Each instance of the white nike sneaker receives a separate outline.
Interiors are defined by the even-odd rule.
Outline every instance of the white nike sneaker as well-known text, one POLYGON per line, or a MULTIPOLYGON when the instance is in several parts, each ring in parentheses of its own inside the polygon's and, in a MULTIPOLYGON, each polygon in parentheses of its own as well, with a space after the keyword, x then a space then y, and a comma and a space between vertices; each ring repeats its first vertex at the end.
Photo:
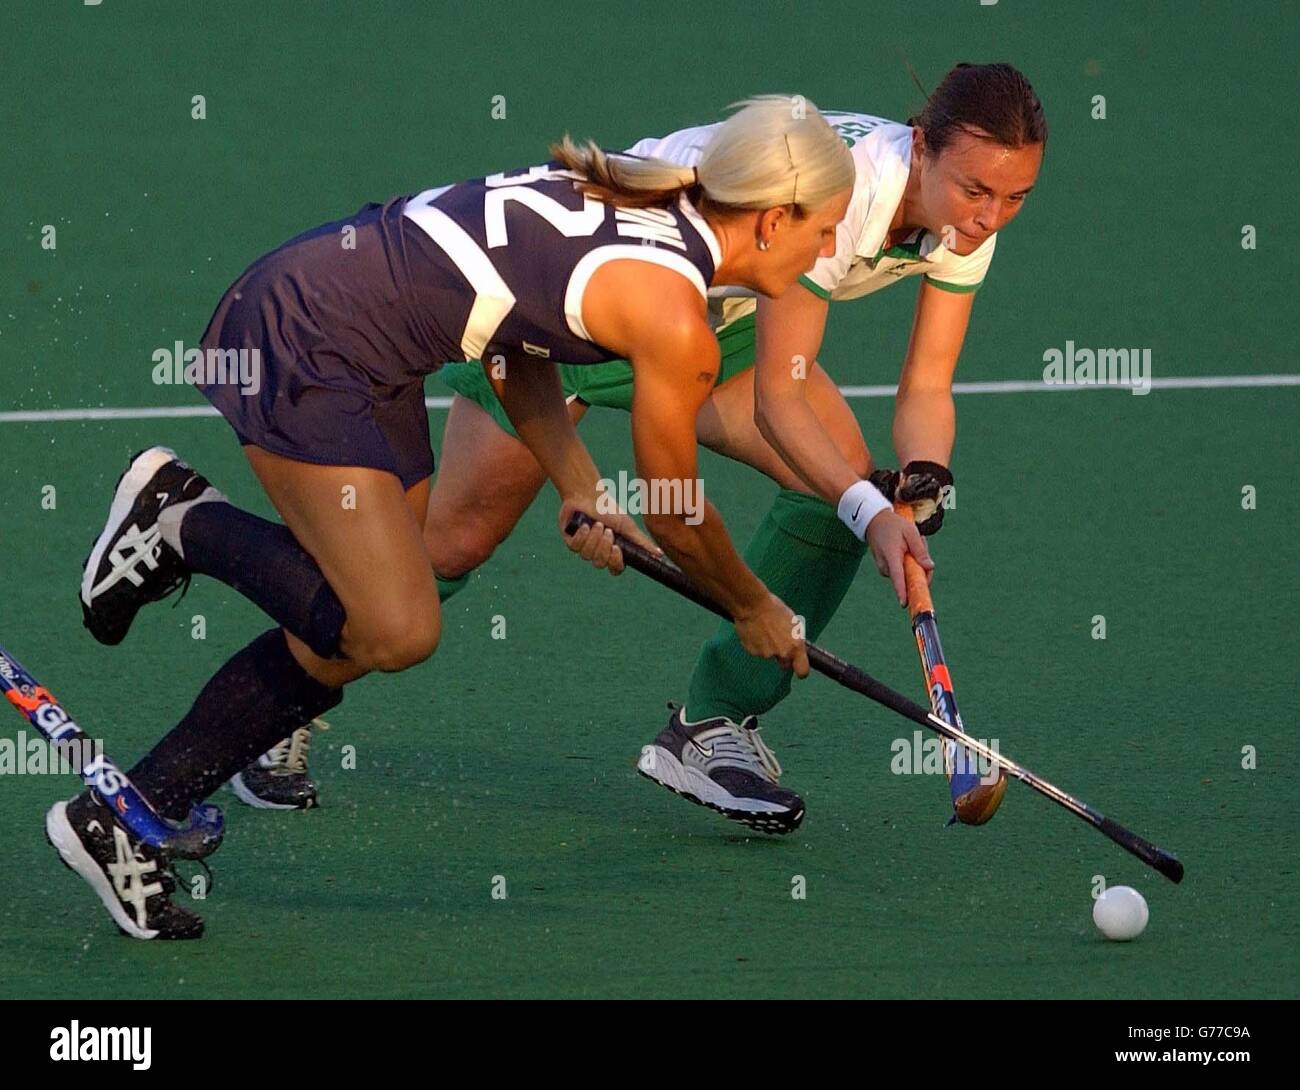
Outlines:
POLYGON ((651 745, 644 746, 637 767, 640 774, 692 801, 760 831, 775 834, 786 834, 798 827, 804 816, 804 802, 798 794, 778 784, 783 770, 760 736, 757 717, 751 715, 738 724, 722 716, 689 724, 683 717, 682 708, 669 705, 673 710, 668 724, 651 745))

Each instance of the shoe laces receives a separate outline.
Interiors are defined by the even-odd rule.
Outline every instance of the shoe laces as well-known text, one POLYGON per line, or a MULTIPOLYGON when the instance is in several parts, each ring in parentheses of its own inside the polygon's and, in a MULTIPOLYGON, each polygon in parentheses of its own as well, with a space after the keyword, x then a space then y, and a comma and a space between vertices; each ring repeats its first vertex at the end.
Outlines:
POLYGON ((742 745, 748 748, 763 770, 764 775, 773 783, 778 783, 783 770, 775 755, 762 738, 756 718, 751 716, 736 728, 736 734, 742 745), (753 727, 747 726, 750 722, 754 723, 753 727))
MULTIPOLYGON (((137 570, 142 564, 153 572, 160 568, 165 553, 176 555, 174 550, 163 540, 161 531, 157 525, 143 531, 133 524, 119 539, 109 558, 112 568, 110 574, 95 587, 96 591, 101 591, 124 579, 138 586, 143 581, 137 570)), ((152 601, 161 601, 179 588, 182 592, 173 603, 174 609, 186 595, 191 585, 192 574, 187 568, 169 579, 148 597, 152 601)))
MULTIPOLYGON (((761 737, 757 716, 749 716, 740 725, 724 717, 720 720, 727 729, 727 734, 714 737, 712 744, 715 757, 726 756, 753 769, 755 773, 775 784, 779 782, 783 769, 773 752, 761 737)), ((681 705, 669 701, 668 708, 675 713, 682 709, 681 705)))
POLYGON ((307 759, 312 739, 312 729, 329 730, 329 724, 320 718, 315 718, 307 724, 294 730, 291 735, 273 747, 266 753, 266 760, 271 772, 283 774, 305 774, 307 770, 307 759))

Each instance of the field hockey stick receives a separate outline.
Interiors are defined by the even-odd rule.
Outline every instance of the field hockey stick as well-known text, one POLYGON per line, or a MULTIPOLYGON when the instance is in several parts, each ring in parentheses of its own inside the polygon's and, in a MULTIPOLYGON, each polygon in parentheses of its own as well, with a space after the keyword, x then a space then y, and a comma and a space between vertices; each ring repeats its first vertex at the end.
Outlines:
MULTIPOLYGON (((964 731, 964 725, 958 709, 952 679, 943 653, 935 612, 925 571, 910 552, 904 554, 904 573, 907 592, 907 604, 932 712, 952 726, 964 731)), ((953 811, 949 824, 959 820, 964 824, 977 825, 987 822, 996 811, 1006 790, 1006 777, 994 766, 990 766, 989 776, 997 775, 991 781, 982 779, 976 772, 972 753, 960 750, 950 741, 945 741, 944 758, 949 774, 953 811)), ((895 512, 909 522, 913 521, 911 504, 897 499, 894 505, 895 512)))
MULTIPOLYGON (((1143 838, 998 752, 873 678, 866 672, 808 641, 804 646, 812 668, 842 685, 959 744, 1001 767, 1003 771, 1077 816, 1174 883, 1181 882, 1184 872, 1183 864, 1173 855, 1143 838)), ((627 565, 727 620, 732 620, 725 610, 692 584, 686 575, 670 563, 620 535, 615 534, 615 540, 627 565)), ((569 520, 565 532, 570 535, 593 519, 578 511, 569 520)))
POLYGON ((224 831, 224 819, 219 807, 199 804, 193 808, 188 823, 179 827, 163 819, 113 761, 88 744, 73 747, 61 745, 80 740, 89 743, 90 739, 48 690, 39 684, 33 676, 0 646, 0 691, 48 742, 69 752, 80 750, 83 757, 78 771, 84 783, 114 809, 120 822, 135 835, 155 848, 179 858, 200 859, 219 847, 224 831))

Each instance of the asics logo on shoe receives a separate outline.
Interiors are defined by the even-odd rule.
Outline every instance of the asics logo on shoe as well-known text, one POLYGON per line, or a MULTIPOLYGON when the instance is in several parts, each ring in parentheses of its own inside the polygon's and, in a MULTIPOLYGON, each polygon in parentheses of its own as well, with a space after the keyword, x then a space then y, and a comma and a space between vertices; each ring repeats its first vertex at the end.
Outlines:
POLYGON ((122 903, 134 909, 137 925, 142 928, 147 927, 148 922, 146 902, 148 898, 163 891, 162 883, 142 881, 157 869, 157 861, 147 861, 136 854, 126 833, 115 825, 113 831, 116 857, 116 861, 107 865, 107 870, 113 882, 115 892, 122 903))
POLYGON ((156 525, 143 532, 134 524, 120 536, 107 558, 110 568, 108 573, 91 591, 92 598, 125 579, 137 587, 143 585, 144 577, 137 569, 142 564, 150 570, 157 570, 163 545, 161 531, 156 525))
POLYGON ((86 828, 88 832, 93 832, 102 835, 105 831, 101 823, 97 819, 92 819, 87 823, 86 828))

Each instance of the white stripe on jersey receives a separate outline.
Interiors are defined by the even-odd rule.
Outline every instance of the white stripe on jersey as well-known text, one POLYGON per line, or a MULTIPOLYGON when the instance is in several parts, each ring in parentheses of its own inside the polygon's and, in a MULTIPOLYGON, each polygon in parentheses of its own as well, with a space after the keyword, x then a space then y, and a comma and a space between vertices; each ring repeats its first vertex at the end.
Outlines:
POLYGON ((679 196, 678 205, 681 212, 705 242, 709 249, 716 273, 717 266, 722 263, 722 255, 720 245, 715 234, 704 218, 689 201, 684 192, 679 196))
POLYGON ((408 202, 403 213, 425 232, 448 256, 474 290, 475 296, 460 343, 466 360, 481 359, 485 348, 515 304, 516 298, 496 270, 488 256, 462 227, 440 210, 426 205, 417 207, 416 201, 434 199, 449 187, 429 191, 408 202))
POLYGON ((614 244, 594 248, 584 255, 575 265, 566 288, 564 306, 566 320, 571 333, 587 341, 593 341, 582 320, 582 304, 585 291, 592 276, 601 265, 613 260, 628 259, 654 263, 675 270, 690 280, 702 297, 707 299, 707 288, 699 269, 686 257, 652 246, 624 244, 614 244))

